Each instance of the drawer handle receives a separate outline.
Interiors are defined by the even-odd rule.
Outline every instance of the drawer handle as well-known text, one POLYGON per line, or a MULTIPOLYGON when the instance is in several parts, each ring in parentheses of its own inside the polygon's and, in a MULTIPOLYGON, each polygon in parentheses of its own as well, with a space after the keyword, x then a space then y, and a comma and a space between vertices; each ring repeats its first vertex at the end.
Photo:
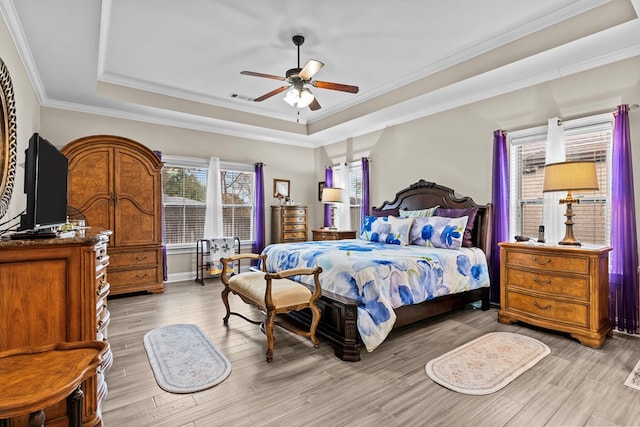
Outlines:
POLYGON ((136 274, 136 278, 138 279, 142 279, 148 276, 148 274, 146 273, 142 275, 136 274))
POLYGON ((547 264, 551 262, 551 259, 547 257, 547 258, 541 260, 536 256, 534 256, 533 260, 537 263, 541 265, 543 265, 547 264))
POLYGON ((533 305, 542 310, 546 310, 551 308, 551 306, 552 305, 548 304, 545 306, 544 307, 539 304, 538 303, 534 301, 533 305))
POLYGON ((147 256, 145 255, 141 256, 140 255, 136 256, 136 258, 137 261, 142 261, 147 259, 147 256))
POLYGON ((546 286, 551 284, 551 280, 541 280, 536 277, 534 277, 533 280, 536 284, 543 286, 546 286))

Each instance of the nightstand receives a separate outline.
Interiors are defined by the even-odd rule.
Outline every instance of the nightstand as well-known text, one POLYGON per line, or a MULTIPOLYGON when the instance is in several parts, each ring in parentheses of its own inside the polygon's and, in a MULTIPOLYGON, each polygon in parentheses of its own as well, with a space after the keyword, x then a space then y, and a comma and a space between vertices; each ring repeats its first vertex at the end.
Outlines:
POLYGON ((356 238, 356 231, 354 230, 316 229, 312 231, 313 239, 314 241, 331 240, 354 239, 356 238))
POLYGON ((568 333, 582 344, 590 347, 599 348, 604 344, 605 337, 613 335, 609 317, 609 300, 608 255, 612 248, 608 247, 597 247, 591 248, 566 246, 536 245, 524 243, 499 243, 500 249, 501 270, 499 323, 509 323, 520 321, 541 327, 568 333))

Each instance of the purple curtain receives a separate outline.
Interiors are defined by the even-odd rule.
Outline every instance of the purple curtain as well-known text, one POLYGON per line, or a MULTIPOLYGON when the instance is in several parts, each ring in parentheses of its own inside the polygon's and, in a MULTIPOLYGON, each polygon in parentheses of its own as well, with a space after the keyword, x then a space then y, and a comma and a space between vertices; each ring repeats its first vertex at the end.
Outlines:
POLYGON ((255 198, 254 221, 254 241, 252 247, 252 253, 261 253, 265 246, 265 207, 264 188, 263 163, 255 163, 255 198))
POLYGON ((611 209, 612 213, 611 230, 611 244, 613 248, 610 254, 610 273, 609 277, 610 305, 610 315, 612 327, 633 334, 638 334, 638 264, 637 237, 632 162, 631 141, 628 114, 628 105, 619 105, 615 114, 615 118, 612 153, 612 194, 611 209))
MULTIPOLYGON (((162 246, 163 268, 163 281, 167 281, 168 277, 167 256, 165 222, 165 211, 164 202, 163 200, 161 212, 162 218, 162 246)), ((162 152, 157 150, 153 151, 160 160, 162 160, 162 152)))
POLYGON ((490 291, 490 302, 500 304, 500 255, 498 243, 500 242, 509 241, 509 215, 508 152, 506 132, 501 130, 495 130, 494 135, 493 164, 492 191, 493 219, 492 223, 491 246, 491 254, 490 276, 491 280, 490 291))
POLYGON ((366 157, 362 157, 361 161, 362 175, 362 199, 360 213, 360 223, 358 227, 363 223, 364 217, 370 214, 370 190, 369 167, 369 159, 366 157))
MULTIPOLYGON (((331 227, 331 208, 330 204, 324 204, 324 227, 331 227)), ((331 167, 327 166, 325 169, 325 187, 333 187, 333 171, 331 167)))

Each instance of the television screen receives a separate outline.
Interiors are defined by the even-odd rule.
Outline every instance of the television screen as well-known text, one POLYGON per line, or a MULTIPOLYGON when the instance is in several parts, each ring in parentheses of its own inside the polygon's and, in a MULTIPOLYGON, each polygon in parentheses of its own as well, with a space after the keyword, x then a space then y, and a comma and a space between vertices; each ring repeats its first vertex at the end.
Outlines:
POLYGON ((29 146, 25 153, 25 165, 24 188, 27 198, 26 212, 22 215, 21 220, 20 230, 38 230, 56 227, 65 223, 67 214, 67 195, 68 159, 54 146, 35 132, 29 142, 29 146))

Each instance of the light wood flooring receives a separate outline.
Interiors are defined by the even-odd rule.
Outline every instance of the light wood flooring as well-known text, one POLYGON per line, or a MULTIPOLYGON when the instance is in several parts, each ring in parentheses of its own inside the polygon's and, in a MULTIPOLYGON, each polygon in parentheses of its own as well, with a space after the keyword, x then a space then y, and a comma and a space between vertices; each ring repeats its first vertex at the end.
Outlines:
MULTIPOLYGON (((104 426, 343 426, 640 426, 640 392, 622 385, 640 357, 640 338, 615 333, 600 350, 586 347, 566 336, 519 324, 504 325, 497 323, 497 310, 464 309, 396 331, 375 351, 363 354, 361 362, 344 362, 336 358, 329 343, 321 339, 319 348, 313 348, 308 340, 278 329, 273 363, 265 362, 266 338, 256 326, 232 316, 228 328, 222 325, 224 310, 220 297, 221 286, 217 279, 209 279, 204 287, 191 281, 166 284, 164 294, 149 294, 110 298, 111 321, 108 332, 114 356, 114 365, 106 375, 109 393, 103 407, 104 426), (448 390, 430 380, 424 370, 425 362, 490 331, 509 331, 531 336, 548 344, 552 353, 500 391, 487 396, 468 396, 448 390), (211 389, 192 394, 171 394, 160 389, 155 382, 143 345, 143 335, 153 328, 174 323, 195 323, 209 336, 232 363, 232 372, 226 380, 211 389)), ((248 313, 253 312, 235 296, 231 296, 232 309, 248 313)))

